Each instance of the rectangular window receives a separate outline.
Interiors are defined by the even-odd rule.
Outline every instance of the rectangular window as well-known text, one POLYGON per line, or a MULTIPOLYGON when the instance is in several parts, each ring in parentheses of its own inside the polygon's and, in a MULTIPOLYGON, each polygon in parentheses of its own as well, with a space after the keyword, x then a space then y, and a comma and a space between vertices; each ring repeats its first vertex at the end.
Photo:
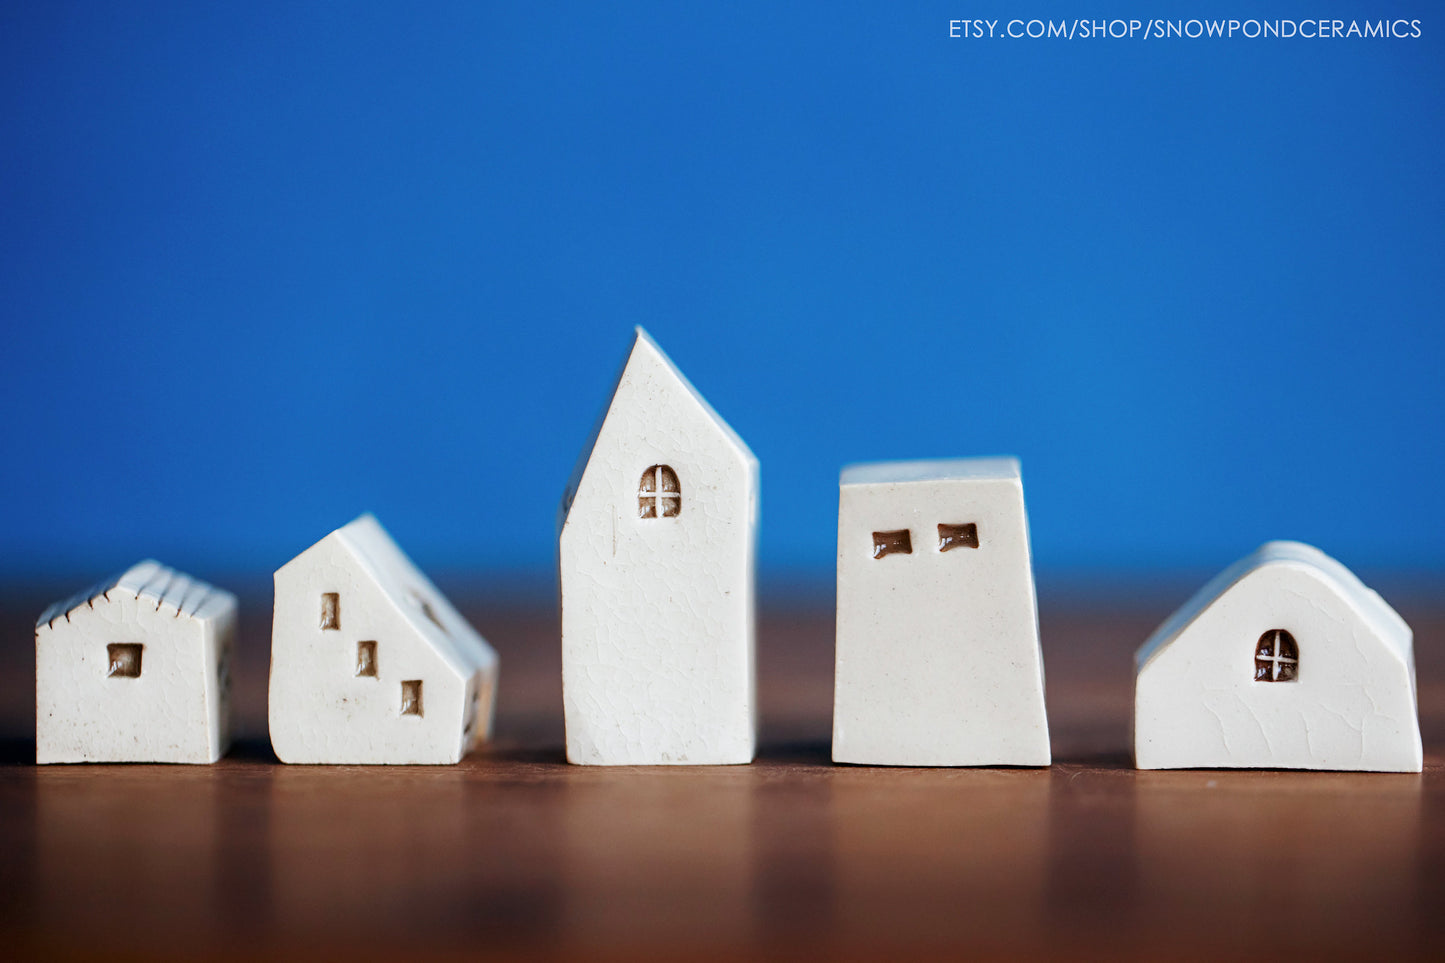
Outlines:
POLYGON ((970 548, 977 549, 979 545, 977 527, 976 523, 952 524, 939 523, 938 527, 939 541, 939 552, 945 552, 958 548, 970 548))
POLYGON ((891 554, 911 554, 912 550, 910 533, 909 529, 872 532, 873 542, 873 558, 879 559, 891 554))
POLYGON ((401 682, 402 699, 401 704, 401 715, 423 716, 422 693, 422 680, 408 680, 401 682))
POLYGON ((358 641, 357 646, 357 656, 355 673, 356 677, 368 677, 375 678, 377 674, 376 651, 378 644, 374 641, 358 641))
POLYGON ((132 643, 107 644, 108 664, 107 677, 137 678, 141 675, 143 645, 132 643))
POLYGON ((339 630, 339 593, 323 593, 321 600, 321 616, 320 625, 323 630, 339 630))
POLYGON ((468 701, 463 737, 464 745, 470 745, 471 736, 477 719, 480 702, 480 691, 473 690, 468 701))

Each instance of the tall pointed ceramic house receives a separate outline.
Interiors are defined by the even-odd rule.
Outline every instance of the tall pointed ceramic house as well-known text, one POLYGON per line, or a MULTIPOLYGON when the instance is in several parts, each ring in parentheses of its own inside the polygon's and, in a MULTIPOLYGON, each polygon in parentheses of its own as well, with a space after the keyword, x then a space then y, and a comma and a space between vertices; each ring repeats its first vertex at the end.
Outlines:
POLYGON ((568 760, 581 764, 741 764, 754 758, 756 724, 754 567, 760 471, 756 457, 640 327, 607 409, 584 450, 566 490, 559 514, 559 580, 561 600, 564 704, 568 760))

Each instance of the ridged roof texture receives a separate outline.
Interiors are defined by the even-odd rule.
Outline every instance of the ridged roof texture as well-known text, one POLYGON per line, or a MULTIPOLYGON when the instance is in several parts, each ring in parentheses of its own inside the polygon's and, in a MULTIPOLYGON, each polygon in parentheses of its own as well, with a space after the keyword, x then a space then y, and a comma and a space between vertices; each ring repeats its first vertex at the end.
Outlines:
POLYGON ((156 610, 166 612, 176 617, 207 618, 235 601, 231 594, 153 560, 145 560, 89 589, 49 606, 37 621, 36 628, 51 626, 59 619, 68 620, 70 614, 83 605, 93 606, 98 602, 108 602, 126 595, 155 602, 156 610))

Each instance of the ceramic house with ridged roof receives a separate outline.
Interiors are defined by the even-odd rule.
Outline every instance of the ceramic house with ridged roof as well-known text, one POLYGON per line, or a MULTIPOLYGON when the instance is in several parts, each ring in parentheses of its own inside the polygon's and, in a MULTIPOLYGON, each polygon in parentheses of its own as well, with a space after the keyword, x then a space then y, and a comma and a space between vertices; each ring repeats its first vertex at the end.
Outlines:
POLYGON ((758 513, 759 467, 751 451, 640 327, 606 410, 587 443, 566 490, 559 515, 559 574, 567 758, 578 764, 735 764, 751 762, 755 748, 754 561, 758 513))
POLYGON ((1424 761, 1418 719, 1412 631, 1402 618, 1342 564, 1315 548, 1298 542, 1270 542, 1222 572, 1168 619, 1137 652, 1134 751, 1137 768, 1274 768, 1419 772, 1424 761))
POLYGON ((406 555, 369 513, 331 533, 276 572, 269 701, 270 736, 275 753, 283 762, 326 764, 442 764, 458 762, 468 750, 491 735, 498 667, 496 653, 406 555))
POLYGON ((120 762, 209 763, 219 759, 229 745, 230 660, 235 631, 237 606, 235 596, 149 559, 87 591, 51 606, 36 624, 36 763, 120 762))

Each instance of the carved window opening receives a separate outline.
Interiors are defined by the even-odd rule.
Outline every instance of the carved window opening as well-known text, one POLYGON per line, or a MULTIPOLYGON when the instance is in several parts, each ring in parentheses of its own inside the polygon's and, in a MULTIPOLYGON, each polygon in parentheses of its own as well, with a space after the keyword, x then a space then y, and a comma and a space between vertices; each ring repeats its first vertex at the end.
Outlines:
POLYGON ((223 700, 229 700, 231 683, 232 640, 228 637, 223 640, 218 656, 217 669, 218 690, 223 700))
POLYGON ((108 664, 107 677, 136 678, 141 675, 143 645, 134 643, 107 644, 108 664))
POLYGON ((674 470, 670 466, 660 464, 651 466, 643 473, 639 487, 639 517, 644 519, 674 517, 680 515, 681 505, 681 496, 679 480, 674 470))
POLYGON ((1273 629, 1264 633, 1258 640, 1255 656, 1255 681, 1270 682, 1284 682, 1298 680, 1299 654, 1296 640, 1287 630, 1273 629))
POLYGON ((373 678, 377 677, 377 643, 373 641, 358 641, 357 646, 357 656, 355 672, 355 676, 373 678))
POLYGON ((400 711, 402 715, 412 715, 420 717, 423 715, 422 694, 422 680, 408 680, 401 683, 402 698, 400 711))
POLYGON ((481 691, 478 687, 469 693, 463 735, 463 743, 467 746, 472 745, 472 736, 479 713, 481 696, 481 691))
POLYGON ((321 606, 320 627, 324 630, 339 630, 339 593, 323 593, 321 597, 321 606))
POLYGON ((873 559, 880 559, 891 554, 912 554, 911 536, 909 529, 876 532, 872 532, 873 542, 873 559))
POLYGON ((945 552, 959 548, 980 548, 976 523, 952 524, 939 523, 938 527, 939 543, 939 552, 945 552))
POLYGON ((436 612, 419 590, 412 589, 408 591, 408 598, 413 605, 418 608, 421 614, 444 633, 449 635, 448 631, 436 612))

